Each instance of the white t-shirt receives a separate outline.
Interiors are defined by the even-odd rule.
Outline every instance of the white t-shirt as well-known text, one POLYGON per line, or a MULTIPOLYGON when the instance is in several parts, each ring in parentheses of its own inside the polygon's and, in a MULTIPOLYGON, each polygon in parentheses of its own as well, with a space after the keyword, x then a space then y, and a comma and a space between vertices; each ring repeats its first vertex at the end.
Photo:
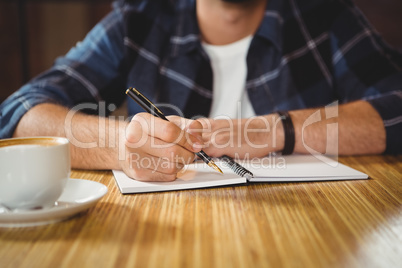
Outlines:
POLYGON ((247 94, 245 87, 247 72, 247 66, 246 61, 247 53, 252 39, 252 35, 245 38, 230 44, 218 46, 204 43, 202 45, 209 57, 211 62, 213 74, 213 96, 212 107, 209 116, 211 118, 248 118, 256 115, 247 94))

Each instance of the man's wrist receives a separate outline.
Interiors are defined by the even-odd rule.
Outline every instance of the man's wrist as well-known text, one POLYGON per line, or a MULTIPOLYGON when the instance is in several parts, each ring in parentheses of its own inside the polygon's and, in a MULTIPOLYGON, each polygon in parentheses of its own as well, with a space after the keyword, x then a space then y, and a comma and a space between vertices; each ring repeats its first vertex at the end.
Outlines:
POLYGON ((265 119, 261 120, 258 121, 262 122, 265 122, 265 126, 266 128, 268 124, 269 131, 268 135, 264 135, 263 139, 265 140, 261 141, 261 143, 263 143, 267 145, 268 151, 265 153, 268 154, 272 152, 279 152, 283 150, 284 146, 284 135, 283 124, 281 120, 281 119, 277 113, 273 113, 265 116, 261 116, 265 119))

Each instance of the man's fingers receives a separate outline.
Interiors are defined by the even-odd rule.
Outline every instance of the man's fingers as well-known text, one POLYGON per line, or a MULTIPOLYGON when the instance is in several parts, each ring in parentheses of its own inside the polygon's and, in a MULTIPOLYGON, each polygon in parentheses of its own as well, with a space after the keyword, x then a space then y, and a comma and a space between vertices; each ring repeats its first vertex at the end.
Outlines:
POLYGON ((173 162, 180 163, 184 165, 193 162, 195 158, 195 152, 190 151, 183 147, 176 144, 168 143, 156 138, 152 138, 148 147, 147 152, 149 155, 173 162))
POLYGON ((192 142, 199 142, 204 143, 203 134, 206 130, 207 131, 211 129, 211 125, 207 118, 205 121, 207 123, 203 123, 202 121, 183 118, 178 116, 168 116, 168 119, 172 122, 188 133, 187 136, 191 141, 192 142), (196 139, 193 138, 195 137, 196 139))
POLYGON ((170 174, 162 173, 156 170, 148 169, 124 169, 125 174, 131 178, 136 180, 143 181, 162 181, 160 182, 166 181, 164 182, 170 181, 174 181, 176 178, 176 174, 178 173, 170 174))
POLYGON ((194 161, 196 152, 200 151, 203 145, 200 135, 196 136, 189 133, 186 128, 194 129, 198 129, 203 126, 199 123, 177 117, 170 118, 175 122, 167 121, 153 116, 147 113, 140 113, 135 115, 126 130, 126 158, 123 170, 127 175, 135 179, 145 181, 171 181, 175 179, 178 172, 186 165, 194 161))
POLYGON ((156 138, 168 144, 177 144, 186 149, 193 152, 197 152, 201 150, 202 146, 202 140, 194 136, 183 130, 177 125, 173 122, 167 121, 153 116, 147 113, 140 113, 135 115, 132 120, 128 127, 127 133, 127 141, 130 143, 144 143, 146 139, 156 138))
POLYGON ((173 162, 168 158, 163 158, 157 157, 144 153, 133 152, 128 154, 127 160, 127 164, 124 171, 131 177, 142 180, 153 180, 159 177, 159 179, 165 175, 170 178, 172 175, 176 175, 184 166, 184 164, 177 162, 173 162))

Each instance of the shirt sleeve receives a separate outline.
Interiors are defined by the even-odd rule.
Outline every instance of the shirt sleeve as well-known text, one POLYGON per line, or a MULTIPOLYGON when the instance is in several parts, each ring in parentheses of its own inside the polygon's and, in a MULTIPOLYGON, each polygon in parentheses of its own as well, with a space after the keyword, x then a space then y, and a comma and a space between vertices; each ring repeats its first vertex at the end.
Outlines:
POLYGON ((402 153, 402 95, 402 91, 397 91, 374 98, 368 101, 377 111, 383 119, 384 126, 386 130, 386 149, 385 153, 392 154, 398 154, 402 153))
POLYGON ((78 104, 93 103, 103 102, 120 104, 124 98, 124 69, 123 59, 124 59, 123 7, 115 3, 112 11, 90 31, 82 42, 78 42, 66 55, 57 59, 52 67, 20 88, 0 105, 0 138, 7 138, 12 136, 19 121, 27 111, 36 105, 43 103, 56 103, 71 108, 78 104), (115 94, 118 89, 123 94, 115 94))
POLYGON ((333 24, 331 35, 331 45, 333 50, 334 84, 337 90, 338 98, 341 103, 362 99, 368 101, 378 112, 382 118, 386 132, 386 148, 385 153, 402 153, 402 142, 400 141, 402 134, 402 55, 391 47, 383 40, 357 8, 351 4, 333 24))

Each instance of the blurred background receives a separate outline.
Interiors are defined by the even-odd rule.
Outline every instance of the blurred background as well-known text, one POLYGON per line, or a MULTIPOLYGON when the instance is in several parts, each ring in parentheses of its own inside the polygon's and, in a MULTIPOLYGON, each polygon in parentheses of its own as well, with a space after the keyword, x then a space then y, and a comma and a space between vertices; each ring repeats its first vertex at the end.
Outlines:
POLYGON ((31 78, 51 67, 56 57, 63 55, 73 46, 79 41, 83 39, 88 31, 103 17, 111 10, 111 6, 112 0, 0 0, 0 102, 1 102, 20 87, 31 78))
MULTIPOLYGON (((52 65, 55 58, 64 54, 79 41, 83 39, 88 31, 103 17, 111 10, 112 0, 0 0, 0 103, 31 78, 47 69, 52 65)), ((389 44, 402 52, 402 0, 354 0, 369 20, 389 44)))

